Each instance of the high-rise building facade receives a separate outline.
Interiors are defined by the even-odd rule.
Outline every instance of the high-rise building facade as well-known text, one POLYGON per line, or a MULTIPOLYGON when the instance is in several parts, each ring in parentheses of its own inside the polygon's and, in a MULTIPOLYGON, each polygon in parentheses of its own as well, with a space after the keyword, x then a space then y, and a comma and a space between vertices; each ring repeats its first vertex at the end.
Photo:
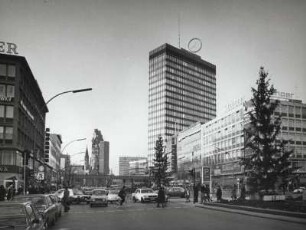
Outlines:
POLYGON ((44 154, 45 124, 45 116, 48 111, 47 107, 38 83, 33 74, 25 57, 12 55, 0 54, 0 184, 6 185, 6 182, 13 180, 23 185, 23 177, 24 162, 26 165, 26 176, 28 180, 30 176, 34 181, 34 171, 37 171, 38 166, 45 163, 44 154), (25 155, 26 161, 22 162, 25 155))
POLYGON ((162 136, 164 140, 186 127, 198 121, 204 123, 216 117, 216 66, 204 60, 199 56, 192 53, 186 50, 176 48, 168 44, 165 44, 149 52, 149 104, 148 127, 148 166, 152 166, 154 155, 154 147, 158 136, 162 136))

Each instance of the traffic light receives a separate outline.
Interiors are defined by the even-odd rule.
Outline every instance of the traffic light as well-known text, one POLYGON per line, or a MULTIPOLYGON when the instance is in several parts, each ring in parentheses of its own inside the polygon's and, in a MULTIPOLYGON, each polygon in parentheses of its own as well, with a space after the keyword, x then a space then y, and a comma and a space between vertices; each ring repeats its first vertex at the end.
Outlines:
POLYGON ((195 169, 192 169, 188 171, 191 176, 193 177, 195 174, 195 169))
POLYGON ((48 128, 46 128, 45 135, 45 143, 44 148, 45 162, 49 162, 50 145, 50 129, 48 128))
POLYGON ((29 158, 30 156, 30 152, 28 150, 24 150, 22 153, 23 161, 23 165, 28 165, 29 158))

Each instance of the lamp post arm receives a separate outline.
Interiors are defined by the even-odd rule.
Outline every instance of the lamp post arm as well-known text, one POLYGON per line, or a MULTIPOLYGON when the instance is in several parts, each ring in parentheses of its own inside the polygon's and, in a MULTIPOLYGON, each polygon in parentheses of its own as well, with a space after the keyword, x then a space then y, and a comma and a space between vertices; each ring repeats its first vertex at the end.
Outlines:
POLYGON ((69 93, 73 91, 71 90, 69 91, 65 91, 57 94, 51 98, 46 102, 46 105, 55 98, 63 94, 69 93))

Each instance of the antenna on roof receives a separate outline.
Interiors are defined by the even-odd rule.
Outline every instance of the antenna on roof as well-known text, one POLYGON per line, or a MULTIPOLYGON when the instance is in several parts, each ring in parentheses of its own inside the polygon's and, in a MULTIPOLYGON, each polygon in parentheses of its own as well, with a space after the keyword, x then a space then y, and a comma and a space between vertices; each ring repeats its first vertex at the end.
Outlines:
POLYGON ((180 12, 178 15, 178 46, 180 49, 180 12))

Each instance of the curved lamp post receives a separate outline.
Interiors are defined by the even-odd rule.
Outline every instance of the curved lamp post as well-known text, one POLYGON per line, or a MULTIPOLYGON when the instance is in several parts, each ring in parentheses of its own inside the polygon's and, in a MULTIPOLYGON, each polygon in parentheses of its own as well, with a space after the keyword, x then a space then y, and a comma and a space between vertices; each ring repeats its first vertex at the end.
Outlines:
MULTIPOLYGON (((81 139, 76 139, 69 142, 64 146, 61 152, 62 152, 63 155, 65 149, 71 144, 75 142, 86 140, 86 138, 79 138, 81 139)), ((66 166, 66 162, 65 163, 65 176, 64 181, 67 177, 67 172, 68 166, 66 166)), ((68 153, 66 154, 67 158, 66 156, 66 161, 68 160, 68 153)))
POLYGON ((71 90, 62 92, 57 94, 51 98, 46 102, 46 105, 51 101, 57 97, 63 94, 70 93, 78 93, 87 91, 91 91, 93 89, 91 88, 83 88, 85 89, 71 90))

